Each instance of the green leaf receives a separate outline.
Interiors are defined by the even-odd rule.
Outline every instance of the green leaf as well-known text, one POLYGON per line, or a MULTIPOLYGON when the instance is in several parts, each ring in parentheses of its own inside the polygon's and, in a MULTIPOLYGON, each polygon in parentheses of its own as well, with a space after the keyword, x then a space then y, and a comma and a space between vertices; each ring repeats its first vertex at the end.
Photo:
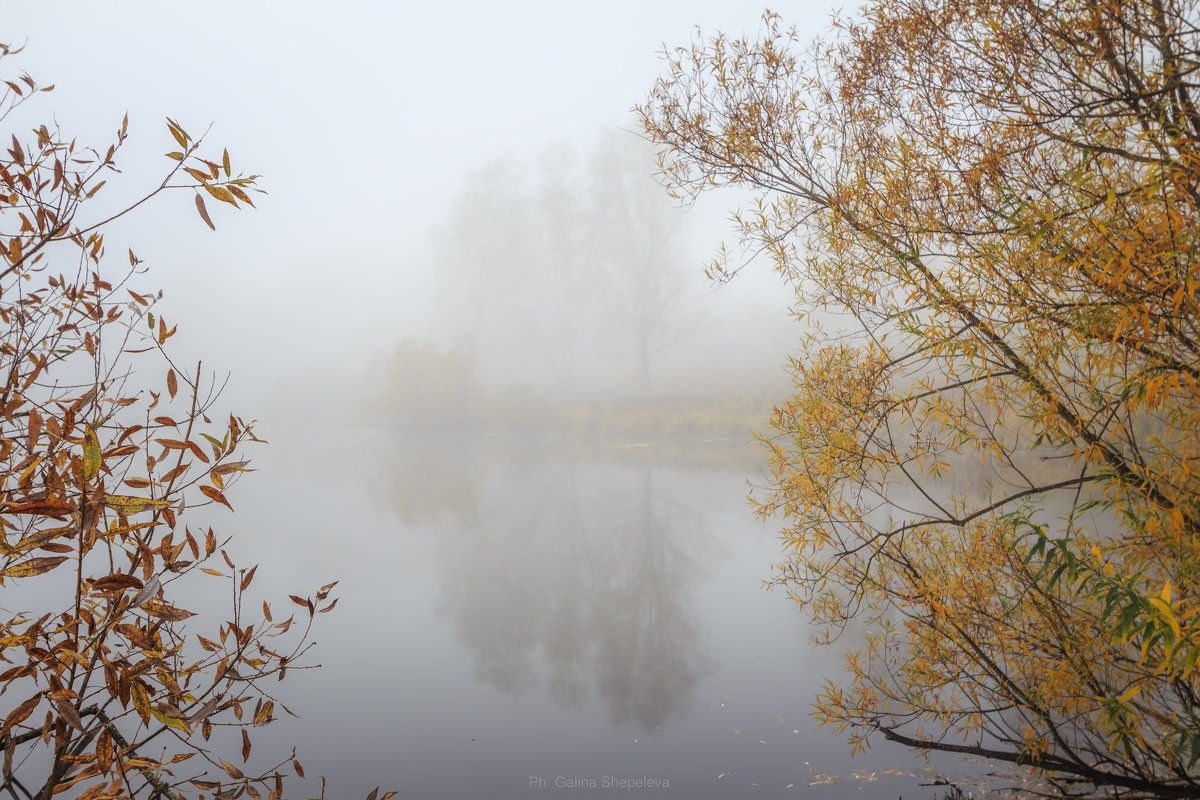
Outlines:
POLYGON ((156 720, 168 727, 184 731, 188 730, 186 721, 183 719, 169 716, 161 712, 155 708, 151 708, 150 712, 156 720))

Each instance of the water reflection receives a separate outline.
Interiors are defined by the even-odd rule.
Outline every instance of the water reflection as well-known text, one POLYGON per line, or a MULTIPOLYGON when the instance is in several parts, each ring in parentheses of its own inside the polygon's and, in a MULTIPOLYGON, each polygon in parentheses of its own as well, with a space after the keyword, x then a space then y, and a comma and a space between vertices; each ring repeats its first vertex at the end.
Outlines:
MULTIPOLYGON (((920 758, 882 740, 863 758, 851 760, 843 736, 815 729, 808 705, 825 677, 837 677, 842 662, 838 648, 810 648, 809 630, 783 593, 762 591, 762 582, 781 553, 774 527, 754 521, 745 502, 746 477, 756 469, 729 452, 663 447, 566 454, 527 440, 484 441, 472 438, 357 435, 322 440, 304 433, 274 437, 257 462, 252 490, 239 495, 235 517, 218 508, 226 530, 236 526, 238 559, 265 564, 251 591, 274 601, 292 591, 340 577, 342 602, 318 629, 320 670, 295 672, 281 692, 303 720, 285 719, 254 737, 256 754, 297 748, 309 773, 328 776, 331 797, 362 797, 379 782, 412 797, 564 798, 555 776, 670 779, 670 788, 588 793, 589 797, 677 798, 792 797, 833 800, 852 792, 864 800, 938 799, 920 758)), ((955 766, 942 759, 953 775, 977 775, 980 765, 955 766)))
POLYGON ((407 524, 421 523, 433 536, 439 580, 438 614, 452 622, 458 639, 474 660, 474 678, 508 694, 544 692, 562 707, 579 707, 593 694, 604 702, 614 725, 632 721, 648 731, 660 727, 672 716, 688 714, 696 682, 713 670, 696 611, 695 587, 710 577, 716 540, 708 523, 693 507, 664 490, 659 468, 647 463, 630 467, 561 458, 485 455, 468 444, 455 448, 454 468, 430 466, 444 462, 445 443, 408 442, 393 449, 370 494, 407 524), (427 448, 441 449, 441 459, 427 448))

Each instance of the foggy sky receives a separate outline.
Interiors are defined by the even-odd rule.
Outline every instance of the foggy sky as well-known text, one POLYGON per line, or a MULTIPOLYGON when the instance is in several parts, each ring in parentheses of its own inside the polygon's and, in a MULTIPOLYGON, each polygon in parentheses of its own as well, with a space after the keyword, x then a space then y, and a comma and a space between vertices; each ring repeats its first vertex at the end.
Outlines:
MULTIPOLYGON (((152 267, 139 286, 167 291, 162 313, 181 327, 175 354, 233 372, 232 397, 256 397, 280 372, 335 361, 357 370, 369 354, 420 328, 432 314, 428 237, 469 172, 497 157, 533 158, 552 142, 587 143, 603 132, 632 125, 631 112, 663 70, 660 48, 687 44, 695 29, 754 34, 763 8, 756 0, 591 3, 553 2, 418 4, 353 1, 338 3, 288 2, 179 4, 104 2, 55 7, 29 2, 7 4, 2 42, 27 48, 2 65, 57 87, 35 102, 34 117, 57 121, 66 135, 103 147, 129 112, 131 136, 119 163, 125 173, 104 190, 113 202, 151 184, 170 163, 161 155, 173 147, 162 119, 170 115, 196 136, 213 124, 207 140, 217 156, 228 146, 235 168, 260 174, 269 193, 254 210, 213 209, 216 234, 199 222, 187 191, 178 191, 109 232, 108 252, 122 255, 128 245, 152 267)), ((703 252, 729 236, 724 218, 738 198, 719 194, 709 206, 703 252)), ((828 28, 830 5, 813 0, 785 12, 815 34, 828 28)), ((786 299, 786 291, 763 264, 760 291, 786 299)), ((749 288, 727 290, 730 304, 749 288)), ((696 283, 706 282, 697 263, 696 283)))

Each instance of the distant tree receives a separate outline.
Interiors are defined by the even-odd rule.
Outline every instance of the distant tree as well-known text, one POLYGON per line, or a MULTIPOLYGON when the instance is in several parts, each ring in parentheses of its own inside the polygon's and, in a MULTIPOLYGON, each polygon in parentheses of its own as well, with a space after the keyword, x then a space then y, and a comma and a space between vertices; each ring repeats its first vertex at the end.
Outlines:
POLYGON ((566 147, 549 147, 535 166, 497 160, 471 175, 450 209, 448 222, 435 234, 435 270, 440 282, 439 307, 445 307, 456 345, 478 357, 483 379, 501 376, 520 382, 550 384, 568 396, 576 391, 580 375, 594 370, 600 357, 631 356, 636 364, 636 391, 648 394, 651 386, 651 360, 658 351, 685 338, 690 329, 684 321, 684 263, 680 256, 682 218, 646 173, 653 157, 641 141, 629 136, 625 141, 606 139, 586 161, 566 147))
POLYGON ((606 312, 620 332, 637 364, 637 385, 642 395, 652 394, 652 360, 657 353, 686 339, 694 331, 699 319, 688 315, 688 300, 695 296, 686 290, 693 277, 683 253, 683 227, 679 209, 667 199, 652 178, 653 153, 642 140, 626 135, 606 137, 592 156, 589 213, 594 239, 591 252, 605 287, 606 312))
POLYGON ((663 147, 662 174, 677 192, 733 183, 758 191, 759 205, 738 218, 747 246, 767 254, 799 293, 802 313, 841 312, 835 342, 817 332, 795 362, 795 395, 776 411, 770 447, 776 469, 761 510, 785 515, 788 558, 777 578, 833 637, 852 619, 868 620, 866 643, 848 655, 846 680, 831 683, 817 702, 821 719, 852 728, 855 748, 875 733, 906 744, 1018 762, 1116 791, 1192 797, 1200 791, 1200 424, 1200 17, 1195 3, 1172 0, 1053 4, 1006 0, 875 0, 829 41, 801 53, 796 34, 769 13, 756 40, 714 36, 668 54, 669 67, 640 111, 647 135, 663 147))
MULTIPOLYGON (((5 376, 0 399, 0 580, 5 594, 0 621, 0 692, 9 703, 0 715, 0 793, 13 798, 80 798, 282 797, 284 773, 304 774, 294 755, 251 768, 251 729, 270 723, 282 708, 267 684, 302 666, 313 616, 334 608, 331 583, 292 601, 300 607, 299 623, 263 605, 261 618, 253 618, 243 602, 258 567, 239 567, 215 532, 188 527, 188 510, 206 504, 230 505, 225 492, 248 467, 242 446, 257 441, 251 424, 237 417, 210 419, 219 388, 197 367, 183 370, 164 348, 177 329, 157 313, 157 297, 135 284, 146 269, 130 248, 123 268, 106 257, 105 230, 109 223, 170 189, 190 192, 202 221, 213 228, 205 198, 237 207, 250 204, 257 176, 233 173, 228 152, 210 160, 200 154, 201 141, 168 119, 172 165, 161 183, 122 210, 99 211, 92 201, 118 173, 115 157, 126 140, 126 121, 106 149, 82 148, 54 127, 42 125, 29 132, 11 130, 11 145, 0 159, 0 352, 5 376), (195 615, 178 604, 179 586, 205 580, 230 603, 228 620, 199 635, 188 621, 195 615)), ((23 75, 4 82, 0 120, 11 127, 15 109, 50 90, 23 75)), ((0 46, 0 61, 16 52, 0 46)))
POLYGON ((473 357, 460 351, 440 348, 424 341, 405 339, 398 343, 389 355, 370 366, 370 385, 372 394, 368 413, 383 426, 398 428, 447 428, 461 424, 479 410, 474 407, 479 391, 473 357))

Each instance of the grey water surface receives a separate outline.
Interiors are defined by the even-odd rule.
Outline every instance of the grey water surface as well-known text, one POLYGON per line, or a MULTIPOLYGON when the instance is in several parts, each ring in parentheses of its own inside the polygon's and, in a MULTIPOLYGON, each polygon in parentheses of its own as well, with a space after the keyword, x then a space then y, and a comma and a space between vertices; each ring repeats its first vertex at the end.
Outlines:
POLYGON ((258 470, 232 492, 236 513, 213 516, 242 564, 261 563, 251 594, 286 609, 288 594, 309 594, 320 584, 339 579, 337 609, 319 617, 311 660, 322 669, 290 672, 278 695, 296 715, 255 734, 256 754, 297 752, 309 777, 326 776, 328 797, 363 797, 377 784, 412 798, 667 798, 781 797, 942 798, 947 787, 922 786, 944 778, 971 781, 991 765, 946 758, 932 761, 881 740, 852 760, 844 735, 816 727, 809 705, 823 682, 839 676, 841 649, 813 646, 805 620, 783 593, 762 586, 781 554, 776 523, 755 520, 746 497, 757 456, 738 445, 732 459, 723 453, 659 454, 655 448, 633 446, 572 457, 548 448, 433 436, 417 438, 365 432, 319 443, 293 431, 253 454, 258 470))

